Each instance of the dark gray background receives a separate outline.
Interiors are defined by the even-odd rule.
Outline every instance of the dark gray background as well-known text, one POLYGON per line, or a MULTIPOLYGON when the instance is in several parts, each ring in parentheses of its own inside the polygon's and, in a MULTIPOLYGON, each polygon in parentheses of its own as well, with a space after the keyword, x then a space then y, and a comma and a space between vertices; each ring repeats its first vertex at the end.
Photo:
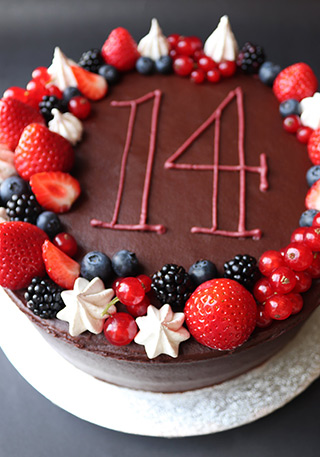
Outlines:
MULTIPOLYGON (((230 17, 235 34, 240 45, 249 40, 263 45, 270 59, 284 66, 302 60, 310 64, 320 77, 320 3, 316 0, 299 1, 293 0, 246 1, 238 0, 170 0, 136 0, 36 1, 0 0, 0 94, 9 86, 24 85, 30 78, 33 67, 50 64, 54 45, 59 45, 68 56, 77 60, 83 51, 95 46, 101 46, 111 29, 120 25, 128 28, 137 40, 147 32, 150 19, 154 16, 158 18, 166 34, 175 33, 199 35, 204 40, 216 25, 220 16, 227 13, 230 17)), ((120 457, 202 456, 237 457, 260 456, 319 456, 320 406, 320 380, 316 381, 306 392, 280 410, 252 424, 233 430, 209 436, 170 440, 133 436, 107 430, 82 421, 51 404, 24 381, 0 351, 0 457, 46 457, 61 456, 76 457, 97 456, 120 457)))

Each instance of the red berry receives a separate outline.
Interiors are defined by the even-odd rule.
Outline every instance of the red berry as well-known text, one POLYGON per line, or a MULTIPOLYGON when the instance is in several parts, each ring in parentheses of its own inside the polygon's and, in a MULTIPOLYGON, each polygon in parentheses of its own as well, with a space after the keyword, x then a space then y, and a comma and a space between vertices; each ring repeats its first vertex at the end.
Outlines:
POLYGON ((207 80, 211 83, 215 83, 219 82, 221 78, 221 74, 217 67, 213 69, 208 71, 206 77, 207 75, 207 80))
POLYGON ((68 233, 62 232, 55 236, 53 240, 53 244, 66 254, 71 257, 73 257, 76 255, 78 248, 77 243, 74 237, 68 233))
POLYGON ((176 46, 179 41, 181 36, 178 34, 172 34, 168 36, 167 39, 170 45, 171 49, 175 49, 176 46))
POLYGON ((96 101, 102 99, 106 94, 108 90, 108 85, 105 78, 101 75, 90 72, 81 67, 77 66, 71 66, 71 69, 75 77, 77 82, 77 86, 79 90, 84 96, 90 100, 96 101))
POLYGON ((202 50, 203 44, 200 38, 196 36, 190 36, 189 35, 188 40, 191 45, 193 49, 193 56, 195 52, 203 51, 202 50))
POLYGON ((312 225, 314 227, 320 227, 320 213, 318 213, 314 216, 313 220, 312 225))
POLYGON ((171 57, 173 61, 177 58, 178 54, 176 50, 175 49, 171 49, 169 52, 169 56, 171 57))
POLYGON ((152 280, 149 276, 145 275, 142 274, 142 275, 137 276, 137 278, 142 284, 145 290, 145 293, 147 293, 151 291, 151 288, 152 280))
POLYGON ((312 251, 317 252, 315 251, 320 251, 320 227, 316 227, 312 226, 314 227, 306 227, 306 229, 304 235, 304 242, 312 251))
POLYGON ((283 129, 289 133, 296 133, 298 129, 300 126, 300 118, 296 115, 290 115, 286 117, 285 117, 283 121, 283 129))
POLYGON ((272 321, 272 318, 267 314, 265 309, 265 305, 259 305, 258 308, 257 321, 256 323, 257 327, 261 328, 265 328, 271 325, 272 321))
POLYGON ((177 50, 178 55, 188 56, 192 56, 195 50, 193 47, 191 40, 187 37, 182 37, 178 42, 175 47, 176 52, 177 50))
POLYGON ((320 211, 320 180, 317 180, 311 187, 308 191, 305 200, 305 205, 307 209, 315 209, 319 211, 320 211))
POLYGON ((28 103, 28 92, 26 89, 14 86, 9 88, 3 93, 3 98, 13 98, 20 101, 24 103, 28 103))
MULTIPOLYGON (((138 51, 136 43, 128 31, 124 28, 118 27, 111 32, 104 44, 101 51, 104 59, 106 63, 114 66, 120 71, 127 71, 132 70, 135 66, 136 61, 140 55, 138 51)), ((86 96, 87 96, 83 91, 79 88, 80 91, 86 96)))
POLYGON ((176 57, 173 63, 173 68, 175 73, 180 76, 186 76, 190 75, 194 67, 194 63, 192 59, 188 56, 180 56, 176 57))
POLYGON ((116 289, 116 294, 121 303, 127 306, 134 306, 139 304, 144 299, 145 295, 145 290, 138 278, 132 277, 128 277, 121 280, 118 285, 116 289))
POLYGON ((260 303, 262 303, 266 301, 266 299, 273 295, 274 293, 269 281, 266 277, 263 277, 257 281, 254 286, 253 290, 253 294, 256 300, 260 303))
POLYGON ((205 55, 202 49, 200 50, 201 49, 197 50, 196 50, 193 55, 194 60, 198 62, 200 58, 205 56, 205 55))
POLYGON ((292 306, 292 314, 296 314, 300 312, 303 307, 303 299, 301 295, 297 293, 291 293, 286 296, 291 300, 292 306))
POLYGON ((218 68, 222 76, 227 78, 233 76, 235 73, 237 68, 236 63, 235 61, 223 61, 218 64, 218 68))
POLYGON ((40 103, 40 102, 44 96, 49 94, 48 90, 47 89, 40 80, 34 79, 27 84, 26 88, 29 93, 29 97, 33 99, 35 102, 40 103))
POLYGON ((58 99, 62 99, 63 97, 63 93, 58 87, 54 85, 49 85, 51 86, 47 86, 48 95, 51 95, 57 97, 58 99))
POLYGON ((280 266, 273 271, 269 278, 270 283, 273 290, 279 294, 286 294, 292 291, 296 284, 296 280, 294 272, 288 267, 284 266, 280 266))
POLYGON ((303 242, 305 230, 306 230, 306 227, 300 227, 296 229, 295 229, 291 236, 290 241, 292 243, 299 243, 303 242))
POLYGON ((311 134, 309 139, 307 148, 309 157, 313 165, 319 165, 320 163, 320 129, 315 129, 311 134))
POLYGON ((207 72, 212 69, 217 68, 217 64, 209 57, 205 55, 198 59, 198 66, 205 72, 207 72))
POLYGON ((311 287, 312 283, 312 278, 310 274, 306 271, 302 271, 298 272, 296 270, 295 274, 296 280, 296 284, 292 292, 295 293, 301 293, 305 292, 311 287))
POLYGON ((136 323, 134 319, 130 314, 120 312, 112 315, 105 321, 104 326, 104 334, 108 341, 112 344, 118 346, 123 346, 128 344, 132 342, 137 333, 138 329, 136 323))
POLYGON ((264 276, 268 276, 277 268, 281 266, 285 265, 284 259, 278 251, 270 250, 263 253, 259 260, 258 266, 260 271, 264 276))
POLYGON ((273 90, 280 103, 291 98, 301 101, 303 98, 312 96, 315 92, 317 90, 318 82, 316 77, 310 66, 304 63, 297 63, 290 66, 281 71, 276 78, 273 85, 273 90))
POLYGON ((51 77, 46 67, 38 67, 34 69, 32 73, 32 79, 39 80, 43 86, 44 85, 46 84, 50 81, 51 77))
POLYGON ((299 127, 297 131, 297 137, 298 141, 304 144, 307 144, 311 135, 313 131, 314 130, 309 127, 299 127))
POLYGON ((78 118, 82 120, 86 119, 90 115, 91 109, 91 105, 89 101, 85 97, 79 96, 74 96, 76 97, 71 98, 68 104, 68 108, 71 113, 78 118))
POLYGON ((191 81, 195 83, 196 84, 200 84, 204 82, 205 78, 205 74, 203 70, 199 69, 196 69, 192 71, 190 77, 191 81))
POLYGON ((320 278, 320 253, 317 252, 313 254, 313 261, 311 265, 311 266, 305 271, 310 274, 310 275, 313 279, 317 279, 320 278))
POLYGON ((265 311, 267 315, 269 315, 272 319, 279 320, 283 320, 288 318, 292 314, 293 304, 289 296, 287 295, 280 295, 276 294, 269 298, 268 298, 265 304, 265 311))
POLYGON ((309 247, 303 244, 293 243, 288 245, 285 249, 284 254, 284 259, 288 267, 295 271, 303 271, 307 269, 311 264, 313 260, 313 256, 312 251, 309 247))
POLYGON ((127 310, 132 316, 137 317, 143 316, 147 314, 147 310, 149 305, 150 305, 150 301, 148 297, 146 295, 143 300, 137 305, 132 306, 128 305, 126 307, 127 310))

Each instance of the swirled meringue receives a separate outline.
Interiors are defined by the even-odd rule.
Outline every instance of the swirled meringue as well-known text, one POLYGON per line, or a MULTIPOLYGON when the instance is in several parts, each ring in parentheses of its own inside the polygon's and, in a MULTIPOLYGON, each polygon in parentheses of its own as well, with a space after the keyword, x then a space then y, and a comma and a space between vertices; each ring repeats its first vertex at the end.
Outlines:
POLYGON ((141 56, 148 57, 154 60, 158 60, 160 57, 168 55, 169 51, 169 44, 167 38, 163 34, 158 22, 154 17, 151 22, 151 25, 149 33, 141 39, 138 45, 138 50, 141 56))
POLYGON ((302 125, 309 127, 315 130, 320 128, 320 93, 316 92, 312 97, 307 97, 301 100, 300 104, 301 110, 301 117, 300 117, 302 125))
POLYGON ((222 61, 235 61, 237 56, 238 50, 238 45, 231 29, 230 23, 227 15, 225 15, 221 18, 217 28, 213 32, 207 39, 204 45, 204 53, 208 56, 212 58, 216 63, 220 63, 222 61))
POLYGON ((0 185, 6 178, 13 176, 18 174, 14 165, 14 154, 6 145, 0 144, 0 185))
POLYGON ((51 78, 50 83, 58 87, 62 91, 71 86, 77 87, 77 82, 70 65, 78 66, 75 62, 70 59, 68 59, 58 46, 54 49, 54 54, 52 62, 48 69, 48 73, 50 74, 51 78))
POLYGON ((83 127, 81 121, 76 117, 72 114, 68 112, 66 113, 61 113, 57 108, 53 108, 51 112, 54 116, 52 120, 49 121, 48 126, 49 130, 59 134, 65 138, 73 145, 74 145, 81 140, 83 131, 83 127))

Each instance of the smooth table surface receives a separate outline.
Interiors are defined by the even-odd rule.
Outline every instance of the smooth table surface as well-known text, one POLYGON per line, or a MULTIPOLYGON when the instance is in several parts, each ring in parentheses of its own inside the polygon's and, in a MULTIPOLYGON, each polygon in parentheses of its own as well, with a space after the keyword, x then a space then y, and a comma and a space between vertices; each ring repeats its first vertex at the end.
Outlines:
MULTIPOLYGON (((119 25, 128 28, 137 40, 147 32, 150 18, 157 16, 166 34, 175 32, 199 35, 203 40, 211 33, 221 15, 228 13, 239 44, 248 40, 264 45, 269 59, 284 66, 303 60, 310 64, 320 78, 319 27, 320 5, 317 1, 271 0, 264 2, 229 0, 221 1, 161 0, 118 0, 64 1, 46 2, 38 0, 29 1, 0 0, 0 92, 13 85, 23 86, 31 77, 31 71, 38 65, 49 65, 54 45, 60 45, 66 54, 77 60, 83 51, 102 44, 110 30, 119 25)), ((229 457, 268 456, 319 456, 320 407, 320 380, 315 381, 304 393, 281 409, 257 422, 232 430, 208 436, 170 440, 129 435, 104 429, 81 420, 53 405, 24 381, 0 350, 0 457, 40 457, 66 456, 71 457, 102 456, 115 457, 207 456, 229 457)))

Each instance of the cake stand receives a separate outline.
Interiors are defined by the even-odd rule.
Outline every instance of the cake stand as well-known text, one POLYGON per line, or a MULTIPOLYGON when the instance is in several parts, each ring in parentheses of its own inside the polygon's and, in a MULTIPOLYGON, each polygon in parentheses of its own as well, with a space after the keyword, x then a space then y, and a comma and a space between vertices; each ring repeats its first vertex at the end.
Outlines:
POLYGON ((0 345, 6 356, 24 378, 40 393, 55 404, 77 417, 106 428, 132 434, 162 437, 182 437, 214 433, 240 426, 260 418, 278 409, 306 389, 320 374, 320 308, 315 311, 292 342, 287 345, 282 351, 261 366, 228 382, 215 386, 182 393, 165 394, 140 391, 120 387, 100 381, 74 367, 60 356, 42 337, 26 316, 9 300, 7 295, 1 289, 0 296, 0 345))

